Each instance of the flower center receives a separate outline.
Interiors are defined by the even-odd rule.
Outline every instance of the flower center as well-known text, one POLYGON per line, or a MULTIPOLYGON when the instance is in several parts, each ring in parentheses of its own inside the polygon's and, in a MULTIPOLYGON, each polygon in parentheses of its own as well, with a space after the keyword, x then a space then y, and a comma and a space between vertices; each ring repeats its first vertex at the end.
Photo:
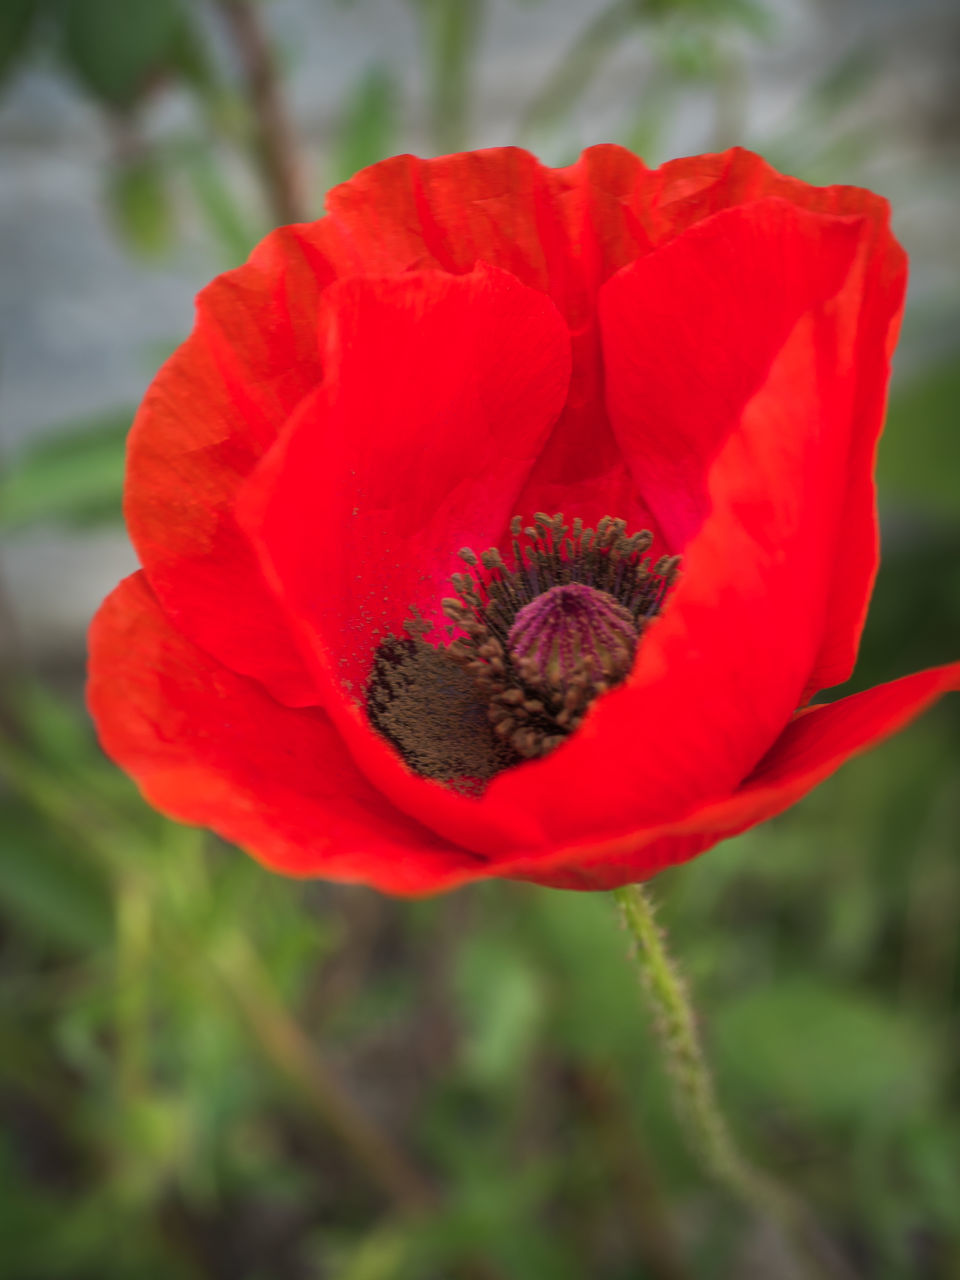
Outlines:
POLYGON ((631 614, 608 593, 581 583, 571 583, 551 587, 519 610, 508 635, 508 651, 515 667, 526 681, 561 693, 582 672, 588 671, 615 682, 624 678, 632 663, 638 637, 637 625, 631 614))
POLYGON ((471 571, 451 577, 457 594, 442 601, 443 612, 451 623, 441 644, 427 643, 431 625, 416 619, 407 624, 408 639, 390 637, 378 647, 367 689, 367 712, 372 725, 395 746, 412 770, 465 791, 479 792, 487 780, 506 767, 547 754, 577 729, 594 698, 627 678, 643 632, 658 612, 678 573, 679 557, 663 557, 651 565, 649 531, 628 534, 625 520, 605 517, 592 529, 576 518, 569 526, 562 515, 537 514, 527 528, 517 516, 511 522, 512 566, 493 548, 478 555, 467 547, 458 554, 471 571))

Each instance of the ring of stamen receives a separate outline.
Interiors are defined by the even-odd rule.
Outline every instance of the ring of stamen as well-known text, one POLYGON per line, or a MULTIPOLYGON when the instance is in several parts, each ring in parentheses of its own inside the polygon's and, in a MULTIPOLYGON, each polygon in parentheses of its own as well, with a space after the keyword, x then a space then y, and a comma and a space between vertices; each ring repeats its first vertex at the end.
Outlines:
MULTIPOLYGON (((442 600, 442 610, 453 626, 447 644, 428 645, 422 624, 412 645, 378 653, 366 694, 371 723, 398 748, 412 769, 469 790, 505 766, 549 753, 578 727, 592 700, 628 676, 641 635, 659 611, 679 572, 679 556, 666 556, 651 564, 652 535, 647 531, 628 534, 625 520, 604 516, 593 529, 577 518, 567 525, 562 514, 537 513, 526 528, 518 515, 511 520, 512 566, 495 547, 478 554, 466 547, 458 553, 469 571, 451 575, 456 595, 442 600), (461 741, 449 742, 446 765, 435 763, 445 755, 442 741, 431 754, 423 750, 424 729, 411 708, 449 697, 439 677, 444 661, 467 676, 491 737, 488 743, 473 721, 476 763, 461 741), (397 725, 416 727, 399 733, 397 725)), ((458 716, 463 714, 464 687, 457 685, 458 716)), ((435 712, 426 718, 440 726, 435 712)))

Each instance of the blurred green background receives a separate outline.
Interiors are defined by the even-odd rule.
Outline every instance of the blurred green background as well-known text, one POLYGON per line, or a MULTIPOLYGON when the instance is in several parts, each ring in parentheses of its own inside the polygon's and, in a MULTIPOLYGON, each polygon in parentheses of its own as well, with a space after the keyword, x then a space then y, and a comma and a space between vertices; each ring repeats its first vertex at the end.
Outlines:
MULTIPOLYGON (((651 161, 741 141, 810 182, 863 182, 890 196, 914 275, 880 468, 886 551, 856 685, 960 656, 960 253, 957 237, 960 17, 954 3, 754 0, 4 0, 0 3, 0 407, 3 423, 0 762, 0 1274, 13 1280, 644 1280, 795 1276, 781 1241, 706 1183, 683 1145, 609 900, 504 883, 425 902, 397 903, 362 889, 280 880, 205 834, 164 822, 99 754, 82 709, 83 622, 131 560, 119 523, 124 431, 154 368, 190 328, 190 296, 214 272, 240 261, 271 224, 320 211, 325 187, 387 154, 521 141, 560 164, 592 140, 624 141, 651 161)), ((696 993, 722 1096, 747 1150, 804 1195, 855 1277, 960 1277, 960 1035, 960 700, 954 699, 838 775, 784 817, 658 879, 653 886, 696 993)))

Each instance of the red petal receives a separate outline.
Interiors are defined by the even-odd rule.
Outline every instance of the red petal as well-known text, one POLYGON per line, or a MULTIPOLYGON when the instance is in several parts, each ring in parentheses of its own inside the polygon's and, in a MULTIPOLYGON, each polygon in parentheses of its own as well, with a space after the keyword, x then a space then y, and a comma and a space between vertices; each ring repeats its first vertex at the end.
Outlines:
MULTIPOLYGON (((818 336, 834 382, 853 376, 881 397, 886 381, 887 334, 892 310, 885 307, 880 342, 874 325, 870 342, 860 337, 861 362, 851 369, 861 309, 863 249, 875 238, 870 223, 809 214, 777 198, 721 212, 618 273, 602 290, 599 306, 604 335, 607 400, 616 435, 638 487, 659 518, 673 548, 682 549, 699 528, 708 509, 707 480, 709 469, 742 417, 747 402, 761 388, 771 364, 801 317, 838 295, 831 330, 822 322, 818 336)), ((873 414, 868 425, 856 418, 850 408, 837 425, 847 438, 870 427, 874 437, 879 427, 873 414)), ((819 434, 817 421, 797 424, 812 438, 819 434)))
POLYGON ((504 268, 523 282, 549 293, 571 326, 574 342, 574 369, 570 401, 518 502, 521 510, 573 510, 589 523, 614 510, 634 527, 657 527, 636 491, 602 409, 602 377, 595 304, 597 289, 617 269, 753 188, 757 195, 773 182, 820 199, 824 193, 781 178, 758 157, 742 152, 680 160, 654 171, 624 148, 604 145, 587 149, 577 163, 565 169, 547 170, 529 153, 510 147, 423 160, 403 155, 365 170, 327 196, 331 216, 323 226, 325 251, 342 271, 366 272, 437 267, 455 273, 469 271, 479 259, 504 268))
POLYGON ((291 229, 300 234, 308 231, 338 274, 384 274, 435 267, 454 273, 471 271, 479 259, 504 268, 528 285, 549 293, 575 332, 590 322, 597 288, 621 267, 717 211, 775 195, 807 209, 834 214, 870 213, 882 220, 886 203, 855 187, 816 188, 776 172, 761 157, 738 148, 723 153, 682 158, 652 170, 625 148, 608 144, 587 148, 575 164, 562 169, 546 169, 530 153, 516 148, 498 148, 425 159, 402 155, 365 169, 327 195, 328 218, 311 227, 291 229))
POLYGON ((798 713, 754 772, 731 797, 694 812, 681 821, 596 844, 560 850, 547 857, 513 860, 498 865, 497 875, 509 875, 567 889, 605 889, 648 878, 664 867, 688 860, 719 842, 770 818, 790 807, 851 758, 897 732, 946 692, 960 690, 960 662, 913 674, 832 703, 808 708, 798 713))
POLYGON ((400 635, 415 606, 427 618, 443 622, 439 606, 463 545, 482 550, 497 542, 515 508, 518 493, 564 401, 569 373, 569 341, 562 321, 550 301, 499 270, 483 267, 456 278, 436 272, 341 282, 326 292, 326 383, 302 408, 249 482, 241 501, 241 518, 262 551, 271 579, 294 617, 317 637, 326 660, 335 664, 338 699, 345 681, 366 682, 374 649, 385 633, 400 635))
POLYGON ((324 227, 324 248, 343 274, 384 274, 435 268, 456 274, 469 273, 480 260, 499 266, 534 288, 551 293, 559 303, 583 292, 565 219, 565 196, 573 185, 566 170, 548 170, 530 154, 514 147, 456 154, 425 161, 405 154, 370 167, 327 194, 329 218, 324 227))
MULTIPOLYGON (((739 204, 747 210, 766 197, 778 197, 801 209, 834 215, 857 215, 861 220, 857 258, 835 303, 839 323, 834 341, 839 375, 845 362, 855 376, 847 411, 849 447, 837 540, 843 550, 831 579, 820 649, 805 692, 845 681, 852 672, 877 564, 877 530, 872 462, 882 422, 889 360, 899 323, 906 277, 906 258, 890 234, 887 202, 854 187, 815 188, 776 173, 758 157, 737 149, 720 156, 690 157, 647 174, 632 207, 653 245, 675 237, 682 226, 739 204)), ((723 434, 722 422, 711 431, 681 415, 705 412, 715 419, 733 415, 736 407, 696 403, 705 368, 723 394, 737 397, 736 370, 749 370, 750 358, 724 370, 721 357, 705 366, 702 352, 694 370, 690 396, 671 399, 665 406, 656 399, 659 382, 655 360, 643 361, 648 336, 668 359, 660 321, 679 339, 681 358, 693 335, 724 348, 727 330, 745 335, 756 356, 776 348, 766 326, 780 329, 797 295, 763 299, 760 273, 750 272, 755 287, 761 285, 761 297, 741 298, 739 273, 729 271, 723 288, 707 269, 700 294, 673 305, 669 280, 670 254, 667 250, 623 273, 634 287, 619 277, 604 293, 620 297, 621 307, 636 307, 624 325, 639 356, 632 379, 607 371, 625 417, 660 432, 659 447, 648 457, 649 442, 634 435, 644 454, 633 470, 643 495, 656 507, 649 483, 640 472, 650 465, 666 470, 660 480, 676 491, 702 471, 704 456, 723 434), (698 311, 719 306, 713 326, 698 311), (683 445, 694 452, 684 462, 683 445)), ((699 521, 695 508, 675 532, 680 542, 699 521)))
POLYGON ((608 284, 602 301, 607 339, 609 396, 613 421, 645 495, 670 536, 682 541, 707 509, 712 513, 688 548, 684 575, 665 612, 644 638, 631 681, 597 702, 581 729, 554 756, 495 779, 484 802, 536 824, 545 845, 606 839, 612 833, 656 826, 733 791, 772 744, 799 704, 822 637, 826 593, 832 580, 849 432, 849 370, 832 301, 858 251, 860 221, 812 216, 777 200, 719 214, 636 263, 608 284), (687 491, 700 503, 682 507, 687 491))
POLYGON ((233 669, 260 679, 282 700, 296 705, 317 701, 316 693, 247 543, 236 526, 232 510, 236 490, 274 438, 291 410, 321 378, 315 318, 321 288, 331 276, 315 260, 308 262, 292 230, 276 231, 258 247, 248 265, 218 278, 199 295, 195 331, 159 373, 139 410, 129 439, 126 502, 127 525, 150 584, 169 615, 188 636, 233 669))
POLYGON ((208 827, 285 874, 365 882, 392 893, 419 894, 447 888, 484 872, 484 864, 465 852, 447 849, 434 835, 397 812, 355 768, 325 714, 313 708, 294 710, 275 703, 256 683, 232 673, 171 628, 141 573, 126 579, 104 603, 91 626, 88 701, 105 749, 138 783, 149 802, 177 820, 208 827))
POLYGON ((620 147, 604 146, 587 151, 578 163, 566 169, 548 170, 528 153, 516 148, 493 149, 424 160, 402 155, 363 171, 327 196, 331 216, 324 225, 326 251, 344 272, 369 273, 438 267, 457 274, 471 270, 479 259, 503 268, 531 287, 548 292, 572 328, 575 356, 571 400, 517 505, 521 511, 573 509, 589 523, 613 508, 638 528, 650 525, 649 512, 640 505, 600 406, 602 385, 595 308, 596 287, 615 270, 648 247, 648 240, 629 206, 642 202, 646 183, 657 179, 638 158, 620 147))
POLYGON ((879 561, 879 535, 874 474, 877 445, 884 423, 890 363, 899 330, 906 286, 907 260, 901 248, 890 236, 885 206, 882 217, 864 222, 858 259, 836 304, 839 314, 847 316, 847 357, 855 374, 849 395, 850 444, 846 462, 846 487, 840 498, 836 540, 837 554, 826 606, 820 649, 802 699, 848 680, 854 669, 879 561))

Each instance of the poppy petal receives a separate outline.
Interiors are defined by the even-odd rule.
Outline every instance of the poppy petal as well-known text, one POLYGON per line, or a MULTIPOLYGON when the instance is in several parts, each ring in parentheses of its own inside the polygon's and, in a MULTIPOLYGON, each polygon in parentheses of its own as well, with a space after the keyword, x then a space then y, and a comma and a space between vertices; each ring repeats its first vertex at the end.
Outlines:
POLYGON ((731 793, 754 768, 799 705, 820 644, 825 590, 839 552, 835 540, 849 434, 843 347, 836 339, 833 300, 857 254, 860 220, 807 214, 778 199, 715 215, 612 279, 600 300, 607 336, 611 416, 637 477, 649 477, 648 501, 674 538, 686 537, 703 523, 687 546, 684 573, 664 613, 644 636, 631 680, 597 700, 579 731, 550 757, 497 777, 482 804, 537 824, 545 845, 605 839, 611 832, 655 826, 731 793), (632 419, 652 403, 657 411, 648 426, 662 452, 641 456, 631 437, 632 419), (718 296, 747 299, 736 325, 725 329, 722 309, 701 301, 706 275, 718 296), (700 505, 674 508, 682 474, 700 505), (669 298, 662 297, 658 263, 668 257, 669 298), (659 291, 636 288, 647 265, 659 291), (711 352, 711 375, 698 382, 697 368, 711 352), (637 318, 646 305, 654 314, 650 326, 637 318), (786 294, 786 300, 768 301, 769 288, 786 294), (683 463, 672 467, 671 449, 683 463))
MULTIPOLYGON (((658 517, 672 548, 680 552, 701 526, 708 507, 707 480, 710 467, 737 426, 748 401, 761 388, 771 363, 802 316, 837 296, 847 283, 862 241, 872 233, 868 223, 808 213, 780 199, 767 199, 717 214, 617 274, 602 290, 599 305, 604 341, 607 403, 616 435, 637 486, 658 517)), ((860 313, 860 292, 851 288, 852 297, 839 299, 854 322, 821 337, 835 380, 847 373, 849 333, 860 313)), ((885 388, 886 332, 861 377, 885 388)), ((805 430, 815 438, 818 424, 810 422, 805 430)), ((852 434, 853 424, 844 422, 844 436, 852 434)))
MULTIPOLYGON (((724 209, 754 210, 759 202, 775 198, 812 213, 860 219, 858 251, 835 305, 847 321, 847 358, 858 376, 850 404, 850 442, 838 543, 844 547, 844 558, 832 576, 821 647, 805 694, 846 681, 852 672, 879 558, 873 461, 882 422, 890 360, 899 325, 906 279, 906 257, 890 232, 889 206, 884 199, 860 188, 839 186, 818 188, 777 173, 758 156, 736 148, 724 154, 684 158, 644 174, 631 198, 621 188, 620 205, 607 202, 608 216, 628 201, 633 218, 644 226, 650 246, 664 244, 684 229, 724 209)), ((670 312, 670 280, 663 274, 671 258, 665 253, 656 266, 641 261, 624 276, 636 275, 634 320, 637 340, 656 327, 652 318, 664 307, 670 312), (643 307, 639 307, 641 281, 645 286, 643 307)), ((712 277, 704 276, 705 287, 692 312, 678 318, 681 331, 688 322, 699 325, 699 308, 722 295, 726 325, 734 330, 745 309, 737 287, 721 293, 712 277)), ((613 388, 629 406, 631 394, 639 395, 640 417, 652 418, 646 407, 646 384, 636 377, 632 387, 613 388)), ((678 442, 687 443, 698 428, 670 411, 678 442)), ((772 286, 766 303, 767 321, 776 324, 779 300, 772 286)), ((758 340, 759 351, 768 345, 768 337, 756 323, 748 323, 746 332, 758 340)), ((673 467, 680 461, 678 448, 667 447, 673 467)), ((593 199, 603 183, 597 173, 592 182, 593 199)), ((639 341, 634 348, 642 365, 644 346, 639 341)), ((606 293, 625 288, 626 281, 618 280, 606 293)), ((618 164, 614 169, 622 182, 627 170, 618 164)), ((593 151, 584 153, 580 164, 589 162, 593 151)))
POLYGON ((321 376, 315 317, 321 288, 331 276, 317 260, 308 260, 290 228, 269 235, 245 266, 219 277, 198 296, 195 331, 158 373, 137 415, 128 442, 125 515, 130 534, 151 587, 176 625, 206 650, 237 671, 260 679, 283 701, 296 706, 317 702, 317 695, 278 608, 263 581, 258 565, 232 514, 236 491, 276 436, 285 419, 321 376))
POLYGON ((591 321, 597 289, 617 270, 718 211, 775 196, 812 211, 840 215, 867 213, 883 221, 887 203, 859 187, 815 187, 776 172, 760 156, 737 147, 721 153, 679 158, 652 170, 626 148, 609 143, 585 149, 574 165, 553 169, 542 165, 531 153, 516 147, 493 148, 426 159, 402 154, 362 170, 327 194, 328 218, 290 231, 306 239, 305 252, 320 252, 337 276, 386 274, 436 268, 455 274, 470 272, 479 260, 503 268, 531 287, 549 293, 575 334, 591 321))
POLYGON ((314 633, 335 673, 338 698, 345 682, 365 683, 379 637, 401 635, 414 607, 430 620, 443 623, 440 607, 460 547, 485 548, 498 542, 515 508, 516 497, 564 401, 569 377, 569 341, 563 321, 547 297, 522 285, 505 272, 482 265, 466 276, 427 271, 380 279, 354 279, 331 286, 325 298, 325 384, 305 403, 243 490, 239 505, 242 523, 260 549, 267 572, 294 619, 314 633))
POLYGON ((849 417, 851 426, 844 487, 839 500, 839 517, 835 538, 838 552, 826 602, 820 648, 802 699, 846 681, 853 673, 879 562, 879 531, 874 473, 876 452, 884 422, 890 364, 899 331, 907 282, 907 261, 904 252, 891 237, 886 217, 864 222, 858 258, 836 303, 838 311, 846 315, 852 328, 847 357, 857 373, 850 392, 849 417))
POLYGON ((352 764, 328 718, 315 708, 290 709, 275 702, 256 682, 234 674, 172 628, 141 572, 122 582, 100 608, 91 629, 91 672, 87 698, 106 752, 135 778, 149 802, 175 819, 210 828, 284 874, 364 882, 393 893, 416 894, 450 887, 483 871, 483 864, 463 851, 448 849, 434 835, 395 810, 352 764))
POLYGON ((786 810, 852 758, 900 730, 946 692, 960 691, 960 662, 916 673, 830 703, 810 707, 798 712, 757 768, 732 796, 690 814, 683 820, 593 845, 561 850, 545 857, 511 861, 509 870, 502 863, 497 872, 560 888, 607 889, 646 879, 667 866, 686 861, 716 844, 786 810))

